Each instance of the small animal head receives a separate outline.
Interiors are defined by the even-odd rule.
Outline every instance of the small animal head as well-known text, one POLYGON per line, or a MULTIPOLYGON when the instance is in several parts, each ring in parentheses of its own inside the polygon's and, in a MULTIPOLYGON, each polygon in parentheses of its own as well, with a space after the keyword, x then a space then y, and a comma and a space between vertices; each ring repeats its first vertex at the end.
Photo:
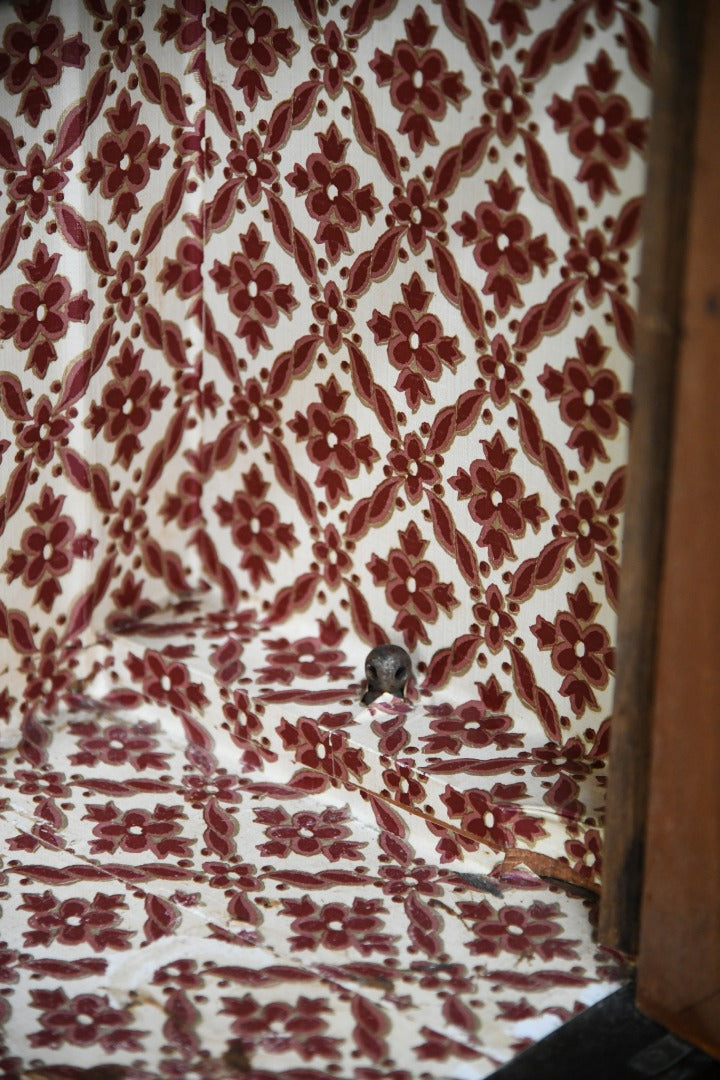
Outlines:
POLYGON ((362 703, 368 705, 383 693, 388 692, 398 697, 404 697, 406 686, 412 674, 412 662, 408 653, 401 646, 386 644, 374 648, 368 655, 365 662, 365 673, 368 687, 362 698, 362 703))

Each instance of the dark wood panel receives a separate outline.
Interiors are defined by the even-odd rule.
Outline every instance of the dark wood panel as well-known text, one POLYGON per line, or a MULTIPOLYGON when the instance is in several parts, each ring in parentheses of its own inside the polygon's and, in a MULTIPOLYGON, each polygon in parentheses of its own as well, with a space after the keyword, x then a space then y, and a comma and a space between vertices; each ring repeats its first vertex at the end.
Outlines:
POLYGON ((660 606, 646 851, 638 965, 638 1003, 644 1011, 709 1052, 720 1056, 720 555, 720 205, 720 143, 716 108, 720 93, 720 0, 709 2, 704 30, 687 263, 683 293, 683 330, 679 358, 665 556, 660 606))
POLYGON ((675 367, 681 320, 680 302, 684 271, 698 64, 705 4, 695 0, 690 5, 678 0, 662 0, 654 70, 654 86, 638 322, 634 392, 635 402, 630 444, 626 515, 623 544, 618 635, 616 692, 613 712, 606 820, 605 866, 600 928, 601 941, 630 953, 636 953, 646 821, 651 708, 656 643, 657 605, 662 560, 675 367))

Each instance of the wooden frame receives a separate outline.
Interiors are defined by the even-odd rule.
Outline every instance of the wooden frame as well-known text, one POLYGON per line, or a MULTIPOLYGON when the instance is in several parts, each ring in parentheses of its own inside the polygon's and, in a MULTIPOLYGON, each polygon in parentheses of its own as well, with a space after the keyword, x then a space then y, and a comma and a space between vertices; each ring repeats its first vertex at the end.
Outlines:
POLYGON ((658 84, 646 230, 636 391, 638 413, 632 446, 619 644, 618 697, 614 720, 607 827, 608 857, 600 934, 605 941, 632 953, 638 946, 638 1004, 643 1011, 712 1054, 720 1056, 720 538, 720 424, 716 415, 720 394, 720 142, 717 129, 717 101, 720 94, 720 0, 703 4, 665 3, 658 52, 658 84))

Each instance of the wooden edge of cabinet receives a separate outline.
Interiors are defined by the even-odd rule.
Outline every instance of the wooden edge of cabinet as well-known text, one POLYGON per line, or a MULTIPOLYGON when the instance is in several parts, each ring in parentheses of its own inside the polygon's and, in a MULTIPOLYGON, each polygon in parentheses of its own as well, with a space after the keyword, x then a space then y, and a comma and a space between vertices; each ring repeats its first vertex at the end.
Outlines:
POLYGON ((622 551, 617 646, 617 677, 613 711, 605 826, 605 851, 599 937, 603 943, 632 955, 637 948, 648 790, 650 719, 655 662, 658 595, 663 555, 675 370, 680 331, 689 197, 693 168, 692 152, 705 2, 661 1, 654 65, 652 112, 648 153, 648 184, 643 216, 643 246, 635 356, 634 401, 627 479, 627 497, 622 551))

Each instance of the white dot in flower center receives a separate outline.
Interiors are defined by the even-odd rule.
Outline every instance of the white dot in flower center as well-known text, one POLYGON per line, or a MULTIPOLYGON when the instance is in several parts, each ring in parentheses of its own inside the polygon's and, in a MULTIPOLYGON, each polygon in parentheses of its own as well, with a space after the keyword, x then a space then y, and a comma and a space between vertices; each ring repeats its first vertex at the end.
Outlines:
POLYGON ((336 434, 332 431, 327 434, 326 439, 326 443, 329 448, 334 448, 338 443, 338 438, 336 434))
POLYGON ((139 825, 133 825, 128 828, 128 832, 134 835, 139 835, 143 833, 143 828, 139 825))
POLYGON ((246 290, 249 296, 253 299, 257 297, 258 293, 258 286, 256 280, 252 280, 246 285, 246 290))
POLYGON ((507 924, 506 927, 507 932, 514 935, 520 936, 524 934, 524 928, 515 924, 507 924))
POLYGON ((333 325, 338 322, 338 314, 336 309, 330 308, 328 311, 327 322, 333 325))
POLYGON ((310 663, 314 662, 316 658, 314 654, 310 652, 302 653, 298 658, 298 662, 303 663, 310 663))
POLYGON ((424 84, 424 76, 422 71, 417 67, 413 73, 412 80, 413 85, 416 89, 420 89, 424 84))
POLYGON ((332 201, 338 197, 339 193, 337 186, 333 183, 330 183, 326 189, 326 194, 328 198, 332 201))
POLYGON ((38 192, 43 186, 43 181, 44 179, 42 174, 37 174, 32 177, 31 186, 33 191, 38 192))
POLYGON ((405 585, 407 590, 411 595, 415 593, 417 589, 417 583, 414 577, 410 576, 406 579, 405 585))
POLYGON ((419 336, 417 332, 413 330, 408 337, 408 344, 411 350, 415 351, 419 348, 420 342, 419 336))
POLYGON ((422 212, 418 206, 414 206, 411 211, 409 216, 410 220, 413 224, 419 224, 422 219, 422 212))
POLYGON ((172 684, 170 679, 168 675, 163 675, 160 680, 160 685, 162 690, 166 692, 170 690, 172 684))
POLYGON ((40 427, 38 432, 40 439, 47 439, 50 434, 50 427, 49 423, 45 422, 40 427))
POLYGON ((327 749, 325 745, 321 743, 318 743, 315 749, 316 755, 318 759, 322 760, 326 757, 327 753, 327 749))
POLYGON ((259 407, 255 403, 249 407, 248 414, 249 418, 254 421, 259 419, 260 413, 259 407))
POLYGON ((587 272, 590 277, 597 277, 601 272, 601 265, 597 257, 591 257, 587 265, 587 272))
POLYGON ((327 555, 327 562, 333 565, 337 563, 338 559, 338 552, 334 549, 329 549, 327 555))
POLYGON ((52 556, 54 551, 53 545, 48 541, 43 547, 42 551, 42 555, 45 560, 49 560, 52 556))
POLYGON ((80 916, 68 916, 65 921, 69 925, 74 926, 78 926, 82 924, 82 920, 80 916))
POLYGON ((128 397, 125 400, 122 407, 122 413, 127 416, 132 412, 134 407, 134 403, 133 399, 128 397))
POLYGON ((595 393, 593 389, 588 386, 583 392, 582 399, 584 403, 587 407, 591 407, 595 402, 596 398, 595 393))
POLYGON ((502 494, 495 488, 490 495, 490 500, 493 506, 497 507, 501 505, 503 501, 502 494))
POLYGON ((113 739, 109 741, 108 745, 113 748, 120 749, 124 747, 123 741, 119 739, 113 739))
POLYGON ((510 243, 508 236, 504 233, 500 233, 496 239, 496 245, 499 251, 503 252, 507 249, 510 243))
POLYGON ((305 838, 310 838, 314 836, 314 834, 312 830, 306 827, 301 827, 298 831, 299 835, 305 838))
POLYGON ((332 920, 327 923, 327 928, 334 931, 338 931, 343 929, 343 923, 339 920, 332 920))
POLYGON ((490 614, 488 622, 489 621, 490 625, 494 626, 498 626, 500 621, 500 617, 498 612, 493 610, 490 614))
POLYGON ((128 28, 125 26, 123 26, 118 29, 117 34, 118 42, 121 44, 125 44, 127 40, 128 36, 128 28))
POLYGON ((406 778, 401 777, 398 783, 398 790, 403 793, 409 792, 409 784, 406 778))
POLYGON ((35 315, 38 322, 43 322, 47 316, 48 312, 48 308, 45 303, 41 303, 37 306, 35 315))
POLYGON ((253 159, 249 159, 246 166, 246 171, 248 175, 252 176, 256 175, 257 171, 257 162, 253 159))
POLYGON ((259 534, 261 530, 261 523, 257 517, 252 517, 249 522, 250 531, 255 535, 259 534))
POLYGON ((585 655, 586 651, 585 643, 580 640, 575 643, 574 650, 576 657, 581 658, 585 655))
POLYGON ((95 1018, 88 1013, 81 1013, 76 1014, 75 1018, 78 1023, 85 1025, 90 1025, 95 1023, 95 1018))
POLYGON ((39 46, 34 44, 30 49, 27 54, 27 60, 29 64, 33 66, 37 65, 40 59, 42 54, 39 46))
POLYGON ((603 135, 606 132, 607 128, 606 122, 604 116, 598 115, 595 119, 592 126, 594 134, 599 137, 603 135))
POLYGON ((53 681, 48 677, 43 680, 41 686, 41 690, 44 695, 48 695, 52 692, 53 688, 53 681))
POLYGON ((252 45, 254 44, 256 39, 256 35, 255 31, 253 27, 249 27, 246 32, 245 36, 247 44, 252 45))
POLYGON ((595 855, 591 851, 587 851, 583 856, 582 861, 585 866, 593 866, 596 861, 595 855))
POLYGON ((590 524, 586 519, 582 519, 579 523, 577 529, 578 533, 583 536, 588 536, 590 533, 590 524))
POLYGON ((489 829, 493 828, 495 824, 495 819, 494 814, 490 811, 486 811, 483 817, 483 822, 486 828, 489 829))
POLYGON ((418 474, 419 468, 418 464, 416 460, 411 460, 407 466, 407 471, 409 475, 414 476, 418 474))
POLYGON ((121 156, 118 162, 118 168, 122 171, 127 171, 131 163, 131 159, 128 153, 124 152, 121 156))

